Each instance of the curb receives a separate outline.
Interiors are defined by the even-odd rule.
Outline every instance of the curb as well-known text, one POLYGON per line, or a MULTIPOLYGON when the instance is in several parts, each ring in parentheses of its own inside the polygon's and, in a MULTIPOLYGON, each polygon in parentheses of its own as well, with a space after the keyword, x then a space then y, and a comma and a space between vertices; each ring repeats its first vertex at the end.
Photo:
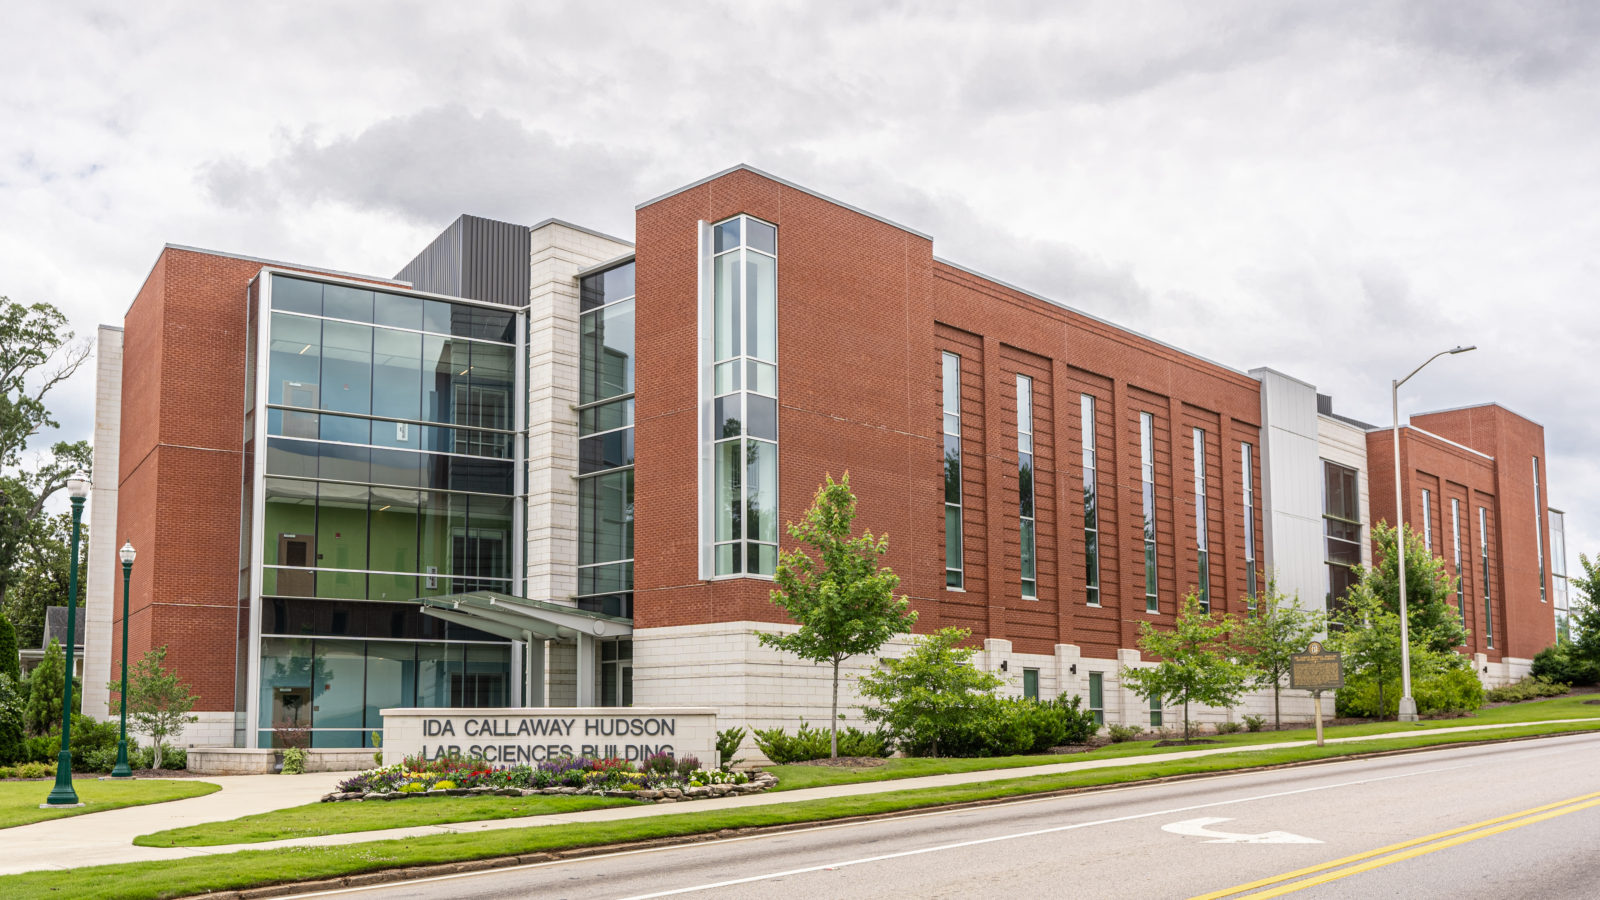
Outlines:
POLYGON ((1475 746, 1537 740, 1567 736, 1596 733, 1597 729, 1579 730, 1435 744, 1426 746, 1356 753, 1326 758, 1150 778, 1117 783, 1032 792, 997 798, 937 804, 901 810, 767 826, 752 826, 645 840, 437 864, 390 869, 312 881, 282 883, 246 889, 188 895, 179 900, 263 900, 326 891, 403 882, 459 874, 585 858, 637 850, 688 845, 745 836, 803 831, 828 826, 908 817, 956 809, 971 809, 1139 786, 1185 782, 1238 774, 1306 767, 1475 746))

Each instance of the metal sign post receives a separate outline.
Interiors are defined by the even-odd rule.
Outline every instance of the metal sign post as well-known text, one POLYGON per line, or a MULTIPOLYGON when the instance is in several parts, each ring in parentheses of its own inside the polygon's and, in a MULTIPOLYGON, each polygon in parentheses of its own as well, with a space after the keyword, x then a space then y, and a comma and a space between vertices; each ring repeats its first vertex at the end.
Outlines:
POLYGON ((1318 748, 1324 746, 1322 713, 1320 701, 1321 693, 1327 690, 1335 690, 1343 686, 1342 657, 1338 652, 1324 651, 1320 642, 1314 641, 1309 644, 1306 653, 1291 654, 1291 689, 1310 690, 1314 700, 1317 743, 1318 748))

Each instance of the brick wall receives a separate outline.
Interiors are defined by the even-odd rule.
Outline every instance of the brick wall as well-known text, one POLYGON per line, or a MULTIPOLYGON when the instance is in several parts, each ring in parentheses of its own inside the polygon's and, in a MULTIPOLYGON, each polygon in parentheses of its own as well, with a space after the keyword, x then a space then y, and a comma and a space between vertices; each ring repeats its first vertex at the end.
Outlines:
POLYGON ((918 632, 958 624, 982 638, 1011 640, 1018 652, 1050 654, 1056 644, 1082 645, 1083 654, 1108 657, 1134 643, 1138 621, 1170 622, 1178 594, 1196 583, 1190 428, 1206 429, 1213 608, 1240 611, 1245 584, 1238 441, 1260 442, 1258 381, 934 260, 928 239, 742 169, 640 208, 637 226, 636 625, 647 628, 734 621, 780 622, 782 613, 766 599, 771 583, 754 579, 702 582, 697 569, 697 223, 744 213, 778 224, 780 515, 785 522, 800 518, 824 475, 849 471, 860 502, 860 525, 891 537, 888 559, 920 615, 918 632), (940 350, 961 354, 965 591, 946 591, 944 581, 940 350), (1016 387, 1017 373, 1034 377, 1037 462, 1039 599, 1022 600, 1018 553, 1016 387), (1138 411, 1156 413, 1161 614, 1144 613, 1138 411), (1102 607, 1085 603, 1080 401, 1083 392, 1096 396, 1102 607))

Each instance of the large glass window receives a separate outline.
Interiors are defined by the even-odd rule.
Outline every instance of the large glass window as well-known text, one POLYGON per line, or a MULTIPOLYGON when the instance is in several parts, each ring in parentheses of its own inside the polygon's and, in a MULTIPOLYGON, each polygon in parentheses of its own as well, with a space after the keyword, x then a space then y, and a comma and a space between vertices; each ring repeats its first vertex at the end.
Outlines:
POLYGON ((1423 528, 1425 547, 1431 554, 1433 549, 1432 534, 1431 502, 1432 498, 1431 491, 1427 489, 1421 489, 1421 500, 1423 515, 1423 528))
POLYGON ((1245 441, 1241 446, 1242 485, 1247 595, 1247 609, 1252 612, 1256 609, 1256 603, 1258 588, 1258 577, 1256 557, 1254 486, 1253 446, 1245 441))
POLYGON ((620 639, 600 642, 600 706, 621 707, 631 706, 633 698, 633 648, 631 639, 620 639))
POLYGON ((1088 606, 1101 606, 1098 513, 1097 472, 1096 406, 1094 397, 1083 393, 1080 397, 1080 425, 1082 437, 1082 476, 1084 520, 1085 587, 1088 606))
POLYGON ((1328 576, 1327 610, 1331 613, 1339 609, 1348 591, 1355 584, 1355 569, 1361 565, 1361 530, 1358 474, 1355 469, 1324 460, 1324 501, 1325 559, 1328 576))
POLYGON ((1489 554, 1487 510, 1481 505, 1478 509, 1482 587, 1486 646, 1491 649, 1494 647, 1494 636, 1489 554))
POLYGON ((1089 688, 1088 709, 1092 714, 1097 726, 1105 724, 1104 711, 1104 700, 1103 673, 1097 672, 1088 673, 1089 688))
POLYGON ((776 568, 778 529, 777 462, 778 458, 776 240, 774 225, 741 215, 713 226, 711 386, 714 398, 711 408, 712 472, 712 575, 717 576, 746 575, 771 576, 776 568))
POLYGON ((1451 513, 1453 540, 1453 561, 1457 584, 1457 591, 1458 611, 1464 625, 1467 621, 1464 599, 1464 573, 1462 567, 1460 504, 1459 498, 1451 498, 1451 513))
POLYGON ((1196 532, 1197 590, 1200 602, 1200 609, 1204 612, 1210 612, 1209 575, 1209 563, 1205 431, 1199 428, 1193 428, 1194 495, 1196 532))
POLYGON ((1565 552, 1564 515, 1561 511, 1549 510, 1551 539, 1550 544, 1552 582, 1557 638, 1564 642, 1570 640, 1570 627, 1571 613, 1565 552))
POLYGON ((1547 602, 1547 590, 1545 574, 1545 565, 1543 541, 1543 507, 1541 493, 1539 459, 1534 456, 1532 460, 1533 472, 1533 486, 1535 513, 1535 527, 1536 547, 1539 578, 1539 590, 1541 602, 1547 602))
POLYGON ((942 413, 945 532, 945 565, 947 589, 964 589, 962 501, 961 396, 961 358, 956 354, 945 352, 942 356, 942 413))
POLYGON ((634 264, 630 262, 584 278, 581 285, 579 496, 579 605, 584 608, 627 617, 632 617, 634 410, 634 264))
POLYGON ((1016 379, 1018 419, 1018 483, 1020 514, 1020 541, 1021 597, 1031 599, 1037 597, 1037 577, 1035 524, 1034 453, 1032 379, 1019 374, 1016 379))
POLYGON ((1154 418, 1151 412, 1140 412, 1140 439, 1144 590, 1146 611, 1150 613, 1158 612, 1155 500, 1154 418))

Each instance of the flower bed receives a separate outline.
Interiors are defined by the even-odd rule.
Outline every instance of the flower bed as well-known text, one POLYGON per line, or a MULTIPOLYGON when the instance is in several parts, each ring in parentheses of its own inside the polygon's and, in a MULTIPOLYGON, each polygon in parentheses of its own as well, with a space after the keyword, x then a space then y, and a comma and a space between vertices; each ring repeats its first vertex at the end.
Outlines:
POLYGON ((664 753, 648 757, 638 768, 626 760, 566 757, 534 764, 498 768, 486 766, 482 761, 455 756, 426 760, 413 756, 398 764, 366 771, 340 783, 336 791, 323 797, 324 802, 401 799, 424 796, 467 796, 478 795, 523 796, 536 794, 595 795, 659 802, 671 802, 762 791, 776 786, 777 778, 769 773, 750 774, 701 768, 698 760, 690 755, 678 760, 664 753))

